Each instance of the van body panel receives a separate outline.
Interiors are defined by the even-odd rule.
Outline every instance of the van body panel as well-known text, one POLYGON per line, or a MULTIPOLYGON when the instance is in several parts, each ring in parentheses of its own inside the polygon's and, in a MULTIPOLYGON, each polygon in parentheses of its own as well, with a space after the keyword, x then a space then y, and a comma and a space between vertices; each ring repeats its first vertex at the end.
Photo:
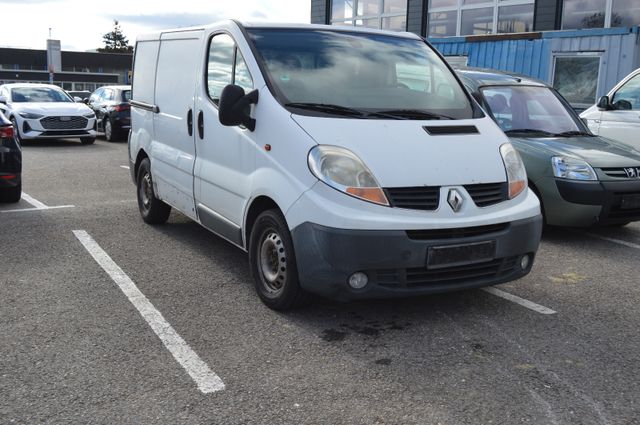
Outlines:
POLYGON ((193 193, 193 169, 196 155, 194 141, 194 132, 189 134, 187 121, 190 110, 193 115, 195 86, 199 68, 198 58, 203 38, 203 30, 176 32, 162 35, 159 50, 155 89, 155 104, 160 111, 154 115, 154 139, 152 143, 150 154, 155 161, 150 162, 158 197, 181 211, 194 220, 197 217, 193 193))
POLYGON ((372 172, 382 187, 433 186, 505 182, 506 178, 503 162, 499 150, 500 145, 509 141, 490 118, 451 121, 447 120, 429 121, 372 119, 361 120, 336 118, 322 118, 294 115, 294 120, 311 135, 318 144, 336 145, 347 148, 357 155, 372 172), (479 131, 475 134, 429 135, 422 126, 454 127, 459 126, 475 126, 479 131))

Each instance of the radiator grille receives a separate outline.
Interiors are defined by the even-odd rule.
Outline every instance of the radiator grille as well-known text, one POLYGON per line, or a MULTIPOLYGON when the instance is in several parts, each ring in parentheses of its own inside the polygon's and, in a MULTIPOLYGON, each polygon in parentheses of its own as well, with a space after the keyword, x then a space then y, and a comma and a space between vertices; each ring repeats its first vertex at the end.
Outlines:
POLYGON ((472 198, 475 203, 478 207, 484 207, 496 204, 508 200, 508 186, 506 182, 494 183, 483 184, 465 185, 464 187, 472 198))
POLYGON ((41 119, 40 122, 44 129, 49 130, 72 130, 83 129, 87 126, 88 122, 87 118, 80 116, 52 116, 41 119))
POLYGON ((437 210, 439 203, 440 187, 436 186, 425 186, 423 187, 411 187, 385 188, 386 194, 387 194, 392 207, 421 210, 437 210))

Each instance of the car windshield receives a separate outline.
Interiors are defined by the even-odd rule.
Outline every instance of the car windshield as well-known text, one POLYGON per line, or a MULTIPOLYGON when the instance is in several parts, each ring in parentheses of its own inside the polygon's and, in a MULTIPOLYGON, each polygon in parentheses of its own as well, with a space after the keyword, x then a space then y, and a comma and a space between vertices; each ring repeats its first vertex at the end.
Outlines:
POLYGON ((126 90, 122 91, 122 101, 125 102, 129 102, 131 99, 131 91, 129 90, 126 90))
POLYGON ((537 136, 549 136, 579 134, 583 132, 570 112, 551 89, 541 86, 494 86, 481 89, 483 95, 491 113, 502 130, 510 134, 522 133, 537 136))
POLYGON ((473 106, 461 86, 437 54, 424 41, 389 35, 325 30, 279 29, 256 28, 247 30, 258 52, 258 57, 279 101, 285 106, 296 109, 296 113, 324 116, 328 115, 364 118, 420 119, 457 119, 472 118, 474 114, 473 106))
POLYGON ((55 89, 47 87, 22 87, 11 89, 11 97, 12 101, 17 103, 34 102, 73 102, 73 99, 60 89, 55 89))

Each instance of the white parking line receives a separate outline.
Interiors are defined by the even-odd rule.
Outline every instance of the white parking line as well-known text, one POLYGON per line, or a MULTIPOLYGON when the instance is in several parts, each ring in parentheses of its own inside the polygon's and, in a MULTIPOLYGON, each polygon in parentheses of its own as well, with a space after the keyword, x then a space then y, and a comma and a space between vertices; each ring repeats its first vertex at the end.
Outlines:
POLYGON ((592 233, 584 232, 584 234, 589 236, 595 238, 614 243, 629 247, 636 249, 640 249, 640 245, 638 244, 633 243, 617 239, 607 237, 592 233))
POLYGON ((131 168, 128 166, 121 165, 120 168, 122 168, 128 170, 131 168))
POLYGON ((484 291, 496 296, 510 301, 541 314, 548 315, 556 314, 557 312, 544 306, 538 304, 533 302, 503 291, 496 288, 490 287, 482 288, 484 291))
POLYGON ((209 368, 164 318, 161 314, 137 287, 134 283, 124 272, 95 241, 85 230, 73 230, 74 234, 94 259, 119 287, 129 300, 139 312, 176 360, 187 372, 195 382, 202 393, 210 393, 224 390, 225 386, 221 379, 209 368))
POLYGON ((0 211, 0 213, 10 213, 21 212, 38 211, 56 209, 69 208, 73 208, 76 206, 72 205, 48 206, 27 194, 22 191, 21 199, 32 205, 34 208, 15 209, 7 210, 0 211))

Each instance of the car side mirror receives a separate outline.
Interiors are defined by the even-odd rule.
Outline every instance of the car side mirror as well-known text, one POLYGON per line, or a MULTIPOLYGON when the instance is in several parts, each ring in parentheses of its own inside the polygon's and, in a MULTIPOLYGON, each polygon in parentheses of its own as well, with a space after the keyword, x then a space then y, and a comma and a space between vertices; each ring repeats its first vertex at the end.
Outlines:
POLYGON ((83 101, 82 102, 86 104, 90 103, 89 102, 89 98, 85 98, 81 100, 83 101))
POLYGON ((256 121, 249 114, 249 105, 258 103, 258 90, 254 90, 246 94, 243 88, 239 86, 230 84, 226 86, 223 90, 220 96, 218 117, 221 124, 227 126, 234 126, 243 125, 251 131, 255 130, 256 121))
POLYGON ((612 106, 610 100, 608 96, 602 96, 599 100, 596 106, 600 110, 611 110, 612 106))
POLYGON ((7 98, 4 96, 0 96, 0 104, 5 104, 6 106, 7 102, 7 98))
POLYGON ((82 98, 78 97, 79 96, 74 96, 73 98, 74 102, 79 103, 83 101, 82 98))

